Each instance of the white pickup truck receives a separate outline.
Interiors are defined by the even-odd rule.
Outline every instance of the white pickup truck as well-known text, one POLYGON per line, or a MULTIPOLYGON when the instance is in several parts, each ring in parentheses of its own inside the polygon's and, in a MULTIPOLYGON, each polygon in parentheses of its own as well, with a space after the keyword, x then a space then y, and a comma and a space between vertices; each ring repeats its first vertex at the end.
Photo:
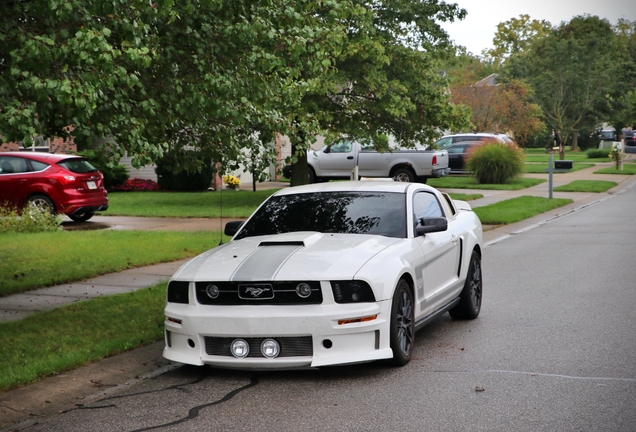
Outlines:
MULTIPOLYGON (((390 177, 397 181, 426 183, 427 178, 437 178, 448 174, 451 170, 448 166, 449 159, 447 150, 428 150, 420 148, 409 149, 401 148, 395 149, 391 152, 378 152, 372 145, 364 146, 357 142, 345 139, 326 146, 318 150, 308 150, 307 157, 310 183, 325 181, 333 179, 352 179, 363 177, 390 177)), ((291 168, 288 164, 283 171, 284 175, 289 178, 291 174, 291 168)))

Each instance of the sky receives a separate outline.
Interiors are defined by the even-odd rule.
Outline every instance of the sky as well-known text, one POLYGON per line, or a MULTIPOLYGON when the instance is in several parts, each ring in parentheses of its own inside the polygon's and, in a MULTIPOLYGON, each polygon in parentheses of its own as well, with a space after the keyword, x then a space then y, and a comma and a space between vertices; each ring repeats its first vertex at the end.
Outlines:
POLYGON ((464 45, 472 54, 480 55, 483 49, 492 48, 492 41, 498 24, 523 14, 529 15, 531 19, 548 20, 554 27, 564 21, 570 21, 572 17, 585 14, 594 15, 608 19, 611 24, 616 24, 619 18, 636 21, 636 0, 444 0, 448 3, 455 3, 468 12, 467 16, 464 20, 451 23, 443 23, 442 26, 447 32, 457 45, 464 45))

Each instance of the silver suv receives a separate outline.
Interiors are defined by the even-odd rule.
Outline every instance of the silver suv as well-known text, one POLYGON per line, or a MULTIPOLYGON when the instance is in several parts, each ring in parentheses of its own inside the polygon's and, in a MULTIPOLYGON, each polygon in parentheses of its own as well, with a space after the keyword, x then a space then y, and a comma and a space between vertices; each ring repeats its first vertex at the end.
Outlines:
POLYGON ((449 146, 458 142, 473 141, 485 141, 494 140, 503 144, 515 143, 509 136, 504 134, 492 133, 462 133, 460 134, 446 135, 434 143, 438 149, 444 149, 449 146))

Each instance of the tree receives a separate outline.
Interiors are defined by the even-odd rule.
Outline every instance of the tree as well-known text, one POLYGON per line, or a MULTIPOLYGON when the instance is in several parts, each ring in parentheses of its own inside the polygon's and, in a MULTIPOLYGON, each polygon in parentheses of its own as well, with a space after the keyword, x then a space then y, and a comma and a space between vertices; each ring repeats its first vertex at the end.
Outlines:
POLYGON ((604 117, 608 122, 614 126, 616 131, 620 133, 621 130, 627 126, 636 127, 636 22, 631 22, 620 18, 614 30, 617 36, 617 52, 614 58, 616 65, 617 80, 620 84, 620 90, 613 95, 609 95, 608 99, 607 110, 604 117))
MULTIPOLYGON (((550 129, 554 129, 562 143, 570 135, 576 136, 577 129, 588 119, 593 118, 607 104, 607 95, 617 92, 614 56, 615 36, 609 23, 595 16, 581 16, 573 18, 569 23, 563 23, 549 34, 530 45, 523 55, 511 56, 507 65, 507 70, 511 77, 526 80, 533 89, 532 100, 542 108, 544 121, 550 129)), ((576 137, 571 144, 576 150, 576 137)))
POLYGON ((180 160, 175 169, 199 170, 203 162, 183 149, 194 146, 204 158, 229 162, 243 159, 242 146, 259 130, 285 130, 292 122, 279 108, 300 103, 301 98, 332 63, 343 35, 346 18, 361 12, 349 1, 333 2, 311 0, 283 1, 172 0, 109 2, 98 0, 32 0, 0 2, 0 133, 4 140, 28 140, 35 135, 75 136, 78 140, 110 136, 116 141, 109 150, 118 155, 134 155, 137 166, 156 160, 169 148, 180 160))
POLYGON ((494 48, 486 51, 486 54, 492 58, 496 64, 500 64, 504 62, 506 58, 525 52, 531 44, 536 42, 545 37, 552 31, 552 26, 548 21, 530 19, 530 15, 522 14, 517 18, 513 18, 497 25, 497 30, 493 39, 494 48))
MULTIPOLYGON (((441 72, 441 61, 454 52, 446 34, 436 22, 462 18, 466 12, 455 6, 432 0, 388 0, 377 2, 357 0, 356 4, 366 12, 357 15, 346 22, 345 37, 340 54, 336 58, 332 68, 317 81, 317 86, 307 92, 299 106, 290 107, 290 116, 294 115, 298 124, 314 120, 329 138, 345 134, 354 139, 378 141, 380 136, 391 135, 404 146, 431 142, 441 130, 462 128, 468 125, 466 110, 451 103, 448 91, 448 82, 441 72)), ((298 133, 293 129, 288 131, 296 159, 292 169, 292 185, 307 183, 305 153, 312 136, 303 130, 298 133)))
POLYGON ((493 86, 485 85, 465 85, 452 88, 452 102, 459 104, 465 104, 471 108, 471 121, 473 125, 473 130, 481 132, 487 131, 511 133, 519 145, 524 146, 529 136, 539 132, 545 128, 540 119, 541 113, 539 106, 531 102, 531 88, 522 81, 512 79, 493 86))

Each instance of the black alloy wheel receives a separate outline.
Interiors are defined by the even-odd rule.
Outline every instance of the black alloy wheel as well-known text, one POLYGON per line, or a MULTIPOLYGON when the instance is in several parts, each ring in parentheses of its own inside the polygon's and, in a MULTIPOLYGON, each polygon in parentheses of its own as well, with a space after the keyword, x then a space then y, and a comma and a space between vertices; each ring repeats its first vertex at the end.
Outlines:
POLYGON ((393 358, 390 362, 396 366, 404 366, 409 362, 412 356, 414 345, 415 332, 414 321, 414 305, 413 296, 407 282, 402 278, 397 286, 393 297, 391 318, 390 339, 390 344, 393 351, 393 358))
POLYGON ((477 318, 480 312, 482 301, 482 290, 483 288, 481 264, 480 258, 477 252, 473 250, 467 276, 464 287, 460 295, 460 300, 459 305, 448 311, 452 318, 457 319, 473 319, 477 318))

